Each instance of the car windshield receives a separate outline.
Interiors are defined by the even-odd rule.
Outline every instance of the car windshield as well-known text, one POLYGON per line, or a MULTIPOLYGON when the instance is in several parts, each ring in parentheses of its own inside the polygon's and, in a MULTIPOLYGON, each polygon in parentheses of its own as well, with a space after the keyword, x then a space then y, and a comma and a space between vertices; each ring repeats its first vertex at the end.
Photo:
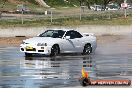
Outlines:
POLYGON ((38 36, 41 37, 47 37, 58 38, 62 38, 65 32, 66 31, 60 30, 48 30, 43 33, 38 36))

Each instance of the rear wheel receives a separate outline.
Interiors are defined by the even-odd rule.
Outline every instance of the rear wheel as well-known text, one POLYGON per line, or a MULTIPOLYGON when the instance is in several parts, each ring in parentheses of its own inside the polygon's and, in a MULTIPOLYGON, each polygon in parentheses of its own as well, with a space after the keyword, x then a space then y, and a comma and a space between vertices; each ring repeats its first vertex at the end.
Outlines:
POLYGON ((83 55, 88 55, 92 52, 92 48, 90 44, 87 44, 84 46, 83 55))
POLYGON ((32 53, 25 53, 26 58, 27 57, 32 56, 32 53))
POLYGON ((60 49, 58 45, 53 45, 51 49, 51 53, 50 56, 56 56, 60 53, 60 49))

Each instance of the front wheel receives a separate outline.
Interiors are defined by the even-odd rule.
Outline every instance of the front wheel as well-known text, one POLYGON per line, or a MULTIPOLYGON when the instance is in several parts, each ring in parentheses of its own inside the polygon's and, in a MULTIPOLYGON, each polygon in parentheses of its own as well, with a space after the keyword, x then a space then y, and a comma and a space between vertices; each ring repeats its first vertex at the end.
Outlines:
POLYGON ((53 45, 51 49, 51 53, 50 56, 57 56, 59 54, 60 50, 59 46, 57 45, 53 45))
POLYGON ((32 56, 32 53, 25 53, 26 58, 27 57, 32 56))
POLYGON ((90 55, 88 54, 92 53, 92 48, 90 44, 87 44, 84 46, 83 55, 90 55))

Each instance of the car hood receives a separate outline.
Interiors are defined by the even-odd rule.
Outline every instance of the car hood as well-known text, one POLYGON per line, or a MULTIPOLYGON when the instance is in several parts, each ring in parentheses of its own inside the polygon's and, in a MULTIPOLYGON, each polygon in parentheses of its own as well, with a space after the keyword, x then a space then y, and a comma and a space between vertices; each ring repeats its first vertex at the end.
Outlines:
POLYGON ((45 37, 34 37, 32 38, 27 39, 22 41, 29 44, 33 44, 44 43, 48 43, 49 44, 58 42, 60 39, 61 38, 57 38, 45 37))

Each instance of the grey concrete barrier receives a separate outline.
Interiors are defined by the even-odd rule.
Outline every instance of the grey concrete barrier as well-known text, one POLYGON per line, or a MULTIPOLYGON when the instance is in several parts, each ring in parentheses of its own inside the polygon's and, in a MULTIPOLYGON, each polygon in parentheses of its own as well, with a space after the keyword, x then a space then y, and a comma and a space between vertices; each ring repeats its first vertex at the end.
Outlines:
POLYGON ((95 26, 91 26, 93 25, 89 26, 82 26, 78 27, 78 30, 81 30, 81 32, 88 32, 95 33, 97 35, 108 35, 106 34, 111 35, 123 35, 132 34, 132 25, 114 25, 116 26, 108 25, 103 25, 99 26, 101 25, 95 26))
POLYGON ((116 26, 108 25, 80 25, 82 26, 72 27, 59 27, 61 26, 55 27, 18 27, 4 28, 0 28, 0 37, 7 37, 22 36, 36 36, 36 35, 41 33, 48 29, 60 28, 64 29, 68 28, 69 29, 75 29, 83 33, 95 33, 95 35, 124 35, 131 34, 132 36, 132 25, 114 25, 116 26))

